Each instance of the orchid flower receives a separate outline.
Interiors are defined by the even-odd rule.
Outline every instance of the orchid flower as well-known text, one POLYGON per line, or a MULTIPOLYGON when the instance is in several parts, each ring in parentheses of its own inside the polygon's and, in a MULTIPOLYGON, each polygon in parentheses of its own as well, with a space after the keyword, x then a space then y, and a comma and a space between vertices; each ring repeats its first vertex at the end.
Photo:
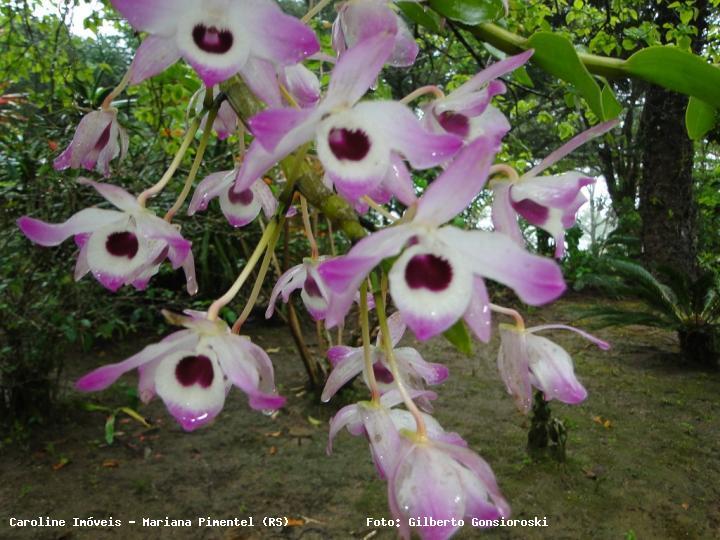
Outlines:
POLYGON ((367 275, 381 260, 401 253, 389 273, 390 294, 404 321, 420 340, 426 340, 449 328, 462 316, 480 340, 488 341, 490 332, 490 313, 488 297, 483 278, 489 278, 509 286, 528 304, 539 305, 554 300, 564 291, 565 285, 560 268, 554 261, 528 253, 503 234, 476 230, 469 231, 442 225, 463 210, 475 197, 485 183, 496 149, 495 143, 482 136, 465 147, 448 167, 427 189, 418 202, 413 219, 369 235, 356 244, 346 255, 323 263, 319 269, 320 275, 335 294, 326 319, 326 326, 331 327, 340 323, 350 307, 353 292, 359 287, 367 275))
POLYGON ((117 118, 117 110, 112 109, 91 112, 84 116, 79 123, 70 145, 54 160, 53 165, 56 170, 63 170, 69 168, 84 168, 88 170, 96 170, 105 176, 109 176, 109 162, 116 157, 124 158, 128 150, 128 137, 126 132, 119 124, 117 118))
POLYGON ((502 112, 489 103, 494 96, 505 93, 506 87, 498 78, 516 69, 526 63, 534 51, 530 50, 497 62, 477 74, 445 97, 437 99, 425 107, 424 122, 432 131, 443 133, 453 133, 470 142, 480 136, 485 136, 499 144, 501 140, 510 129, 510 125, 502 112))
POLYGON ((554 324, 538 326, 525 329, 501 323, 500 328, 501 344, 498 354, 498 369, 509 393, 513 396, 519 409, 525 413, 530 410, 532 401, 532 385, 542 391, 546 400, 557 399, 565 403, 574 404, 582 402, 587 396, 587 392, 575 375, 572 360, 568 353, 557 344, 543 337, 534 334, 539 331, 555 329, 562 329, 574 331, 604 350, 611 348, 608 343, 574 327, 554 324))
POLYGON ((596 180, 578 172, 570 172, 558 175, 538 176, 542 171, 548 168, 587 141, 608 131, 617 125, 618 120, 611 120, 597 125, 575 137, 519 178, 497 179, 492 180, 493 197, 492 218, 496 230, 506 234, 520 245, 525 245, 522 233, 517 222, 516 213, 532 224, 546 231, 553 237, 555 244, 555 257, 561 258, 565 251, 564 232, 575 224, 577 211, 587 200, 581 191, 584 186, 594 184, 596 180))
POLYGON ((208 88, 239 72, 257 95, 270 104, 277 105, 275 65, 293 65, 319 50, 319 44, 312 30, 295 18, 284 14, 274 1, 265 0, 112 0, 112 4, 130 23, 134 29, 149 33, 138 49, 130 69, 130 84, 136 84, 161 72, 182 57, 193 67, 208 88), (271 98, 266 97, 268 89, 272 90, 271 98))
MULTIPOLYGON (((448 368, 442 364, 426 362, 416 349, 409 347, 394 348, 394 354, 399 370, 408 386, 413 389, 422 390, 422 381, 429 385, 435 385, 444 382, 449 374, 448 368)), ((364 366, 364 347, 335 346, 328 350, 327 356, 333 367, 321 396, 321 400, 326 402, 343 386, 354 377, 363 372, 364 366)), ((380 390, 384 393, 395 388, 394 379, 387 363, 385 353, 382 346, 382 331, 378 334, 375 346, 370 347, 370 352, 376 379, 380 390)), ((402 321, 400 313, 396 312, 388 318, 388 322, 393 348, 397 345, 405 332, 406 326, 402 321)))
POLYGON ((332 45, 336 52, 340 55, 360 42, 381 32, 387 32, 394 35, 391 52, 387 62, 390 66, 401 67, 407 67, 413 65, 419 51, 419 47, 412 34, 403 19, 390 7, 392 3, 387 0, 349 0, 339 5, 338 14, 332 28, 332 45))
MULTIPOLYGON (((345 427, 352 436, 363 436, 368 440, 376 469, 381 478, 386 478, 393 469, 402 444, 397 426, 405 427, 407 422, 405 418, 394 413, 394 407, 400 404, 403 400, 398 390, 392 390, 382 396, 378 402, 363 401, 344 407, 331 419, 327 449, 328 456, 332 453, 332 445, 335 437, 345 427)), ((445 440, 453 444, 458 444, 459 435, 452 433, 446 433, 438 423, 430 416, 423 413, 426 425, 428 437, 445 440)), ((425 391, 413 391, 410 396, 420 402, 436 399, 437 395, 433 392, 425 391)))
POLYGON ((130 284, 139 289, 145 289, 151 276, 157 272, 162 261, 167 257, 175 269, 182 266, 185 272, 188 292, 193 295, 198 291, 190 242, 184 239, 177 229, 145 208, 140 206, 137 199, 119 187, 86 179, 79 179, 80 184, 92 186, 102 196, 121 211, 92 208, 81 210, 62 224, 51 224, 26 216, 21 217, 17 223, 22 232, 32 241, 43 246, 57 246, 72 235, 80 249, 75 270, 76 281, 90 271, 100 283, 114 292, 124 285, 130 284))
POLYGON ((401 452, 396 458, 396 464, 388 478, 388 496, 391 513, 400 523, 400 537, 410 539, 409 518, 426 517, 441 522, 435 526, 420 527, 415 530, 423 540, 443 540, 451 537, 460 526, 459 521, 466 517, 481 520, 491 520, 509 516, 510 508, 500 492, 494 475, 489 465, 478 455, 465 447, 428 438, 416 438, 411 435, 401 437, 401 452))
POLYGON ((273 315, 278 296, 282 296, 283 302, 288 303, 291 292, 301 288, 301 298, 308 312, 315 321, 324 319, 328 305, 330 293, 317 272, 317 265, 328 257, 320 257, 316 260, 305 258, 302 264, 292 267, 280 277, 272 291, 265 316, 269 319, 273 315))
POLYGON ((123 374, 135 368, 139 371, 139 396, 146 404, 157 394, 164 402, 169 411, 186 431, 191 431, 208 423, 222 410, 227 392, 234 384, 248 395, 250 407, 257 410, 273 410, 281 407, 286 399, 276 394, 272 363, 267 354, 247 337, 233 334, 222 320, 207 321, 204 313, 186 311, 187 316, 165 314, 168 318, 187 328, 168 336, 160 342, 146 347, 135 355, 121 362, 103 366, 87 374, 76 382, 76 388, 83 392, 97 391, 107 388, 123 374))
POLYGON ((294 98, 295 102, 303 108, 311 107, 317 104, 321 96, 321 86, 318 77, 311 71, 299 62, 298 64, 283 67, 280 71, 278 75, 279 82, 286 88, 290 95, 294 98))
POLYGON ((275 213, 277 206, 277 201, 271 190, 262 179, 258 179, 248 188, 238 193, 232 188, 237 170, 227 170, 210 174, 198 184, 188 208, 188 215, 193 215, 198 211, 204 211, 213 198, 218 197, 221 209, 228 222, 234 227, 242 227, 253 221, 259 214, 261 209, 268 219, 275 213))
POLYGON ((413 184, 403 159, 407 159, 415 169, 424 169, 439 165, 452 156, 463 144, 455 135, 430 133, 424 129, 412 111, 400 103, 392 101, 369 101, 357 103, 376 79, 388 54, 393 35, 382 33, 361 42, 343 54, 332 71, 327 96, 313 109, 271 109, 262 112, 249 119, 249 127, 255 138, 249 148, 236 181, 236 190, 241 190, 281 159, 303 144, 315 139, 318 157, 323 164, 327 175, 341 195, 352 202, 382 185, 405 204, 412 204, 415 200, 413 184))

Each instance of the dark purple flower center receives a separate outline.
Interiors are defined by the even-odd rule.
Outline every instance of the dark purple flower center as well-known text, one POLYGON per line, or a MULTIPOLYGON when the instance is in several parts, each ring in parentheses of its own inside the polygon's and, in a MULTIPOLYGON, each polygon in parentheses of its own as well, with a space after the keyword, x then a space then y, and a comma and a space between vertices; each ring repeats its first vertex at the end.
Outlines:
POLYGON ((197 383, 203 388, 207 388, 212 384, 214 377, 214 372, 212 363, 208 357, 201 355, 184 357, 177 365, 175 371, 176 378, 181 385, 187 387, 197 383))
POLYGON ((110 137, 112 123, 111 121, 103 131, 95 144, 94 149, 100 151, 108 144, 110 137))
POLYGON ((232 204, 240 204, 246 206, 250 205, 253 201, 254 197, 252 190, 246 189, 238 193, 239 192, 234 191, 234 186, 231 186, 228 192, 228 198, 232 204))
POLYGON ((373 366, 373 371, 375 375, 376 380, 379 382, 388 384, 392 383, 394 379, 392 373, 383 365, 379 362, 376 362, 373 366))
POLYGON ((364 131, 360 130, 350 130, 343 128, 333 128, 330 132, 328 138, 328 143, 331 150, 337 159, 344 160, 360 161, 367 155, 370 149, 370 140, 364 131))
POLYGON ((462 114, 445 111, 437 117, 439 123, 446 131, 464 138, 469 135, 469 121, 468 117, 462 114))
POLYGON ((193 29, 192 34, 195 44, 202 50, 208 53, 215 54, 223 54, 230 50, 234 42, 233 34, 228 30, 221 30, 214 26, 207 27, 203 24, 198 24, 193 29))
POLYGON ((525 199, 518 202, 512 201, 511 203, 516 212, 526 219, 530 223, 534 225, 542 225, 547 222, 549 215, 549 209, 529 199, 525 199))
POLYGON ((405 279, 411 289, 425 288, 435 292, 441 291, 447 288, 452 281, 453 273, 452 268, 448 261, 431 254, 423 254, 421 255, 415 255, 408 263, 405 270, 405 279))
POLYGON ((128 257, 126 258, 131 259, 137 254, 139 247, 138 239, 134 233, 127 231, 116 232, 109 235, 106 241, 106 250, 112 255, 118 257, 128 257))
POLYGON ((314 278, 308 275, 304 283, 304 289, 307 295, 314 298, 322 298, 322 294, 318 285, 314 278))

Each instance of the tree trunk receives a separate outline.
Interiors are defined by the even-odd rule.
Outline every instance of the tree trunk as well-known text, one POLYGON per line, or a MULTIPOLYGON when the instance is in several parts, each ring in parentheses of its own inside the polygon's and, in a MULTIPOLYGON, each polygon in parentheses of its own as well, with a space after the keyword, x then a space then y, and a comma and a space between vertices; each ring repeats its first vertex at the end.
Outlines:
POLYGON ((688 98, 652 85, 647 92, 641 121, 643 125, 641 145, 643 149, 642 174, 640 186, 640 213, 642 220, 641 240, 645 262, 650 266, 668 265, 693 278, 697 277, 697 209, 693 194, 693 180, 692 176, 694 152, 693 144, 687 135, 684 119, 688 98))

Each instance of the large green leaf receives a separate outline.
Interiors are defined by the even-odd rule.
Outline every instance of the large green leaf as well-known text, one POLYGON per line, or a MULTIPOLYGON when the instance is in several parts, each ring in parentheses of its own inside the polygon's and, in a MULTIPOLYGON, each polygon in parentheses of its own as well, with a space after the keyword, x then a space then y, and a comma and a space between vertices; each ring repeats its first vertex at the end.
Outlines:
POLYGON ((504 8, 501 0, 429 0, 429 5, 436 11, 449 19, 470 25, 474 25, 498 19, 504 12, 504 8))
POLYGON ((580 59, 571 42, 566 38, 550 32, 537 32, 528 41, 528 45, 535 50, 532 61, 551 74, 564 80, 573 85, 586 101, 591 110, 602 120, 610 120, 619 114, 621 108, 608 85, 602 90, 580 59))
POLYGON ((433 32, 438 34, 442 33, 442 29, 440 26, 440 21, 438 15, 432 11, 427 11, 420 4, 413 2, 398 2, 396 4, 405 15, 407 17, 414 22, 429 29, 433 32))
POLYGON ((680 49, 670 46, 656 46, 644 49, 632 55, 623 65, 628 74, 644 79, 669 89, 695 97, 720 110, 720 69, 708 63, 700 57, 680 49))
POLYGON ((688 104, 685 118, 687 131, 691 139, 695 140, 699 140, 703 138, 705 134, 713 128, 715 124, 716 115, 716 111, 712 106, 697 98, 691 97, 688 104))

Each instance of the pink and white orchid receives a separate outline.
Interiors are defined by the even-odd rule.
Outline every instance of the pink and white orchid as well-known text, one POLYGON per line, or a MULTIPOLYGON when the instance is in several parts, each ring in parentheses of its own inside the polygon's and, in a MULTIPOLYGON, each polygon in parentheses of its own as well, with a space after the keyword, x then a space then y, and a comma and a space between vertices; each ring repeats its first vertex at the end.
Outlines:
POLYGON ((418 202, 413 219, 372 234, 360 241, 344 256, 322 264, 319 271, 325 282, 336 294, 326 318, 328 327, 341 323, 350 306, 353 293, 373 268, 384 259, 402 253, 389 272, 390 294, 404 321, 420 340, 426 340, 446 330, 462 317, 480 340, 489 341, 490 315, 489 302, 483 278, 489 278, 509 286, 528 304, 539 305, 555 300, 566 289, 561 270, 554 261, 528 253, 503 234, 474 230, 470 231, 442 225, 463 210, 476 196, 485 184, 496 149, 495 142, 482 137, 469 144, 428 188, 418 202))
POLYGON ((319 50, 319 43, 313 31, 294 17, 284 14, 275 2, 266 0, 112 0, 112 4, 130 23, 135 29, 149 34, 138 49, 130 69, 130 83, 135 84, 161 72, 182 57, 193 67, 208 88, 239 72, 258 96, 270 103, 276 99, 264 96, 268 88, 277 87, 274 65, 293 65, 319 50))
POLYGON ((480 520, 491 520, 509 516, 510 508, 500 491, 493 473, 486 461, 466 447, 456 444, 449 444, 431 437, 420 439, 411 434, 402 438, 401 452, 396 458, 396 464, 388 478, 388 496, 390 509, 394 518, 398 520, 400 536, 406 540, 412 536, 408 518, 432 518, 437 525, 417 527, 416 531, 422 540, 445 540, 453 535, 464 518, 474 518, 480 520))
POLYGON ((278 280, 272 291, 265 315, 267 319, 272 317, 278 297, 280 295, 284 303, 289 302, 290 294, 296 290, 301 289, 301 298, 308 312, 315 321, 324 319, 329 304, 330 292, 319 275, 317 269, 318 264, 328 257, 320 257, 316 260, 305 258, 302 264, 294 266, 285 272, 278 280))
POLYGON ((92 186, 108 201, 121 211, 90 208, 79 211, 62 224, 51 224, 26 216, 21 217, 17 223, 24 234, 32 241, 43 246, 57 246, 72 235, 80 250, 75 270, 76 281, 90 271, 99 282, 112 291, 129 284, 138 289, 146 289, 149 280, 158 270, 163 260, 167 257, 175 269, 182 266, 186 276, 187 290, 191 294, 198 292, 191 243, 183 238, 178 229, 158 217, 138 203, 137 199, 121 188, 109 184, 80 179, 79 184, 92 186))
POLYGON ((79 123, 70 145, 54 160, 53 165, 56 170, 63 170, 69 168, 84 168, 88 170, 96 169, 100 173, 107 177, 110 173, 109 162, 116 157, 124 158, 128 150, 128 137, 126 131, 119 125, 116 109, 92 111, 84 116, 79 123))
POLYGON ((445 97, 437 99, 424 108, 423 122, 432 130, 441 133, 453 133, 469 142, 483 135, 499 144, 503 137, 510 129, 510 125, 503 113, 490 103, 494 96, 505 93, 506 88, 503 82, 496 79, 524 65, 534 52, 530 50, 495 63, 480 72, 445 97))
POLYGON ((198 211, 204 211, 213 198, 218 197, 221 209, 228 222, 234 227, 242 227, 253 221, 259 214, 261 209, 268 219, 275 213, 277 206, 277 201, 271 190, 262 179, 258 179, 248 188, 238 193, 234 189, 234 180, 237 170, 227 170, 210 174, 198 184, 188 208, 188 215, 193 215, 198 211))
MULTIPOLYGON (((394 348, 394 355, 403 378, 408 387, 417 390, 423 390, 423 383, 430 385, 440 384, 446 380, 449 374, 448 368, 442 364, 434 363, 427 363, 417 350, 411 347, 394 348)), ((335 346, 328 350, 327 356, 333 367, 320 399, 326 403, 343 386, 353 378, 363 372, 364 366, 364 347, 335 346)), ((370 346, 370 353, 376 380, 381 392, 385 393, 395 388, 395 384, 382 345, 382 331, 378 334, 375 346, 370 346)), ((393 348, 397 345, 402 338, 406 329, 398 311, 388 318, 388 322, 393 348)))
POLYGON ((553 237, 555 244, 555 257, 562 257, 565 251, 564 232, 575 224, 577 211, 588 200, 580 190, 584 187, 595 183, 595 179, 578 172, 570 172, 558 175, 539 176, 540 173, 589 140, 606 132, 617 125, 617 119, 600 124, 576 136, 537 165, 517 179, 496 179, 492 181, 493 196, 492 219, 496 230, 509 236, 520 245, 526 245, 515 214, 522 216, 529 223, 546 231, 553 237))
POLYGON ((407 159, 413 168, 424 169, 439 165, 455 154, 462 145, 461 139, 452 134, 434 134, 425 130, 410 109, 398 102, 390 101, 372 101, 358 102, 375 80, 388 55, 393 36, 385 32, 364 40, 343 54, 332 72, 327 95, 317 106, 311 109, 280 108, 263 111, 249 120, 249 128, 256 138, 249 148, 236 181, 236 190, 242 190, 277 162, 303 144, 315 139, 317 154, 325 169, 327 178, 333 183, 338 192, 352 202, 382 186, 405 204, 412 204, 415 200, 413 185, 403 159, 407 159))
POLYGON ((572 330, 604 350, 611 348, 608 343, 574 327, 554 324, 538 326, 525 329, 501 323, 500 327, 501 345, 498 352, 498 369, 508 391, 514 398, 519 409, 526 414, 530 410, 532 402, 532 385, 542 391, 546 400, 556 399, 565 403, 574 404, 582 402, 587 396, 587 392, 575 375, 571 357, 562 347, 544 337, 535 335, 538 331, 557 329, 572 330))
POLYGON ((274 410, 283 406, 285 399, 276 393, 272 363, 267 354, 247 337, 233 334, 222 320, 208 321, 204 313, 185 311, 190 316, 165 315, 170 319, 183 325, 186 329, 173 333, 158 343, 147 346, 139 353, 121 362, 103 366, 87 374, 76 382, 76 389, 86 392, 104 390, 125 373, 137 367, 139 374, 138 388, 141 400, 147 404, 156 394, 163 400, 169 411, 186 431, 191 431, 208 423, 222 410, 227 392, 234 384, 248 395, 250 407, 257 410, 274 410))
POLYGON ((394 35, 391 52, 387 60, 388 64, 397 67, 407 67, 413 65, 419 51, 419 46, 403 19, 391 8, 392 3, 387 0, 349 0, 339 5, 337 17, 333 24, 332 31, 332 46, 340 56, 349 48, 353 47, 363 40, 383 32, 394 35))

